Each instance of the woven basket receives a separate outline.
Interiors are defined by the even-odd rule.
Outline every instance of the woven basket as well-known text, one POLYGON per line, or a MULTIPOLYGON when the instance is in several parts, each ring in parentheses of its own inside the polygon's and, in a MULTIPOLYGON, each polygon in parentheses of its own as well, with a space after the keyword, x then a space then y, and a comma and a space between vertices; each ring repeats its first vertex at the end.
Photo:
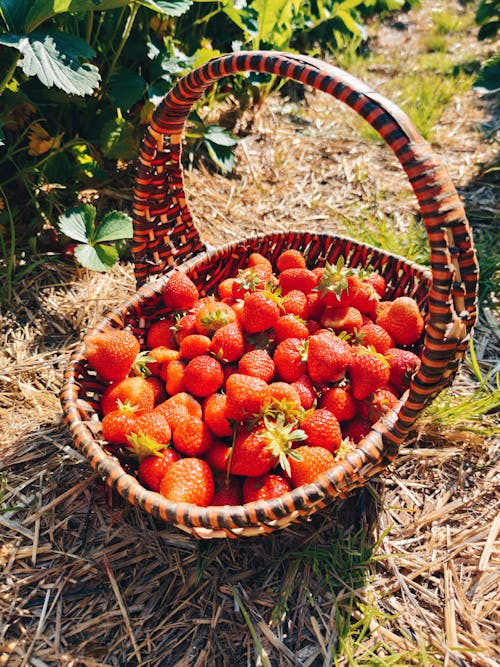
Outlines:
POLYGON ((92 332, 111 327, 128 327, 143 341, 150 325, 165 312, 161 294, 173 268, 187 273, 198 287, 201 295, 212 293, 222 279, 236 275, 250 253, 258 251, 274 262, 284 249, 295 248, 305 252, 311 267, 323 261, 335 262, 341 255, 350 267, 371 267, 385 276, 390 297, 413 296, 426 316, 424 344, 420 352, 421 366, 410 387, 396 407, 383 417, 351 453, 313 483, 299 487, 279 498, 236 506, 202 508, 184 503, 173 503, 143 487, 95 437, 95 415, 103 387, 83 356, 84 341, 72 356, 66 371, 61 397, 64 417, 76 447, 112 488, 131 503, 160 519, 201 538, 254 536, 280 529, 326 505, 364 483, 390 463, 422 410, 452 379, 465 352, 475 319, 478 270, 468 222, 453 184, 441 162, 404 113, 392 103, 340 69, 309 57, 275 52, 241 52, 214 59, 181 79, 157 108, 141 145, 134 194, 134 254, 137 291, 128 301, 105 317, 92 332), (397 156, 415 192, 429 237, 431 270, 365 244, 333 235, 305 232, 271 233, 244 239, 210 251, 204 247, 185 200, 180 156, 183 128, 193 103, 216 81, 231 74, 249 71, 264 72, 301 82, 343 101, 376 129, 397 156))

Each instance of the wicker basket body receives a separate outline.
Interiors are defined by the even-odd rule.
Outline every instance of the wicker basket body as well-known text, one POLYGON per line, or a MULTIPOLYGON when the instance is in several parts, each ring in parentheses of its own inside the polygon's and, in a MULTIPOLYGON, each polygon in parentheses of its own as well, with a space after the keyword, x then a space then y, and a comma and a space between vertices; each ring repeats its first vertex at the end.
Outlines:
POLYGON ((398 405, 375 424, 355 450, 316 481, 273 500, 232 507, 200 507, 172 502, 144 488, 94 437, 90 421, 97 408, 103 387, 83 357, 84 340, 67 366, 61 398, 64 416, 75 444, 104 479, 129 502, 194 535, 201 538, 251 536, 274 531, 313 512, 362 484, 390 464, 418 416, 435 395, 451 382, 464 355, 476 316, 477 265, 468 223, 461 203, 442 163, 412 125, 408 118, 393 104, 341 70, 308 57, 270 52, 246 52, 217 58, 181 79, 158 107, 141 145, 134 195, 134 256, 137 292, 100 322, 97 329, 129 327, 144 341, 150 324, 166 313, 161 294, 173 268, 188 273, 202 295, 214 293, 220 280, 236 275, 251 252, 260 252, 274 262, 285 248, 296 248, 306 253, 310 266, 344 257, 347 266, 370 267, 386 277, 389 297, 414 296, 426 317, 424 344, 420 352, 421 366, 398 405), (203 246, 185 199, 180 158, 183 127, 193 104, 214 81, 245 70, 267 72, 308 84, 348 104, 378 131, 397 156, 416 194, 431 246, 431 270, 352 239, 310 232, 273 233, 252 237, 209 251, 203 246))

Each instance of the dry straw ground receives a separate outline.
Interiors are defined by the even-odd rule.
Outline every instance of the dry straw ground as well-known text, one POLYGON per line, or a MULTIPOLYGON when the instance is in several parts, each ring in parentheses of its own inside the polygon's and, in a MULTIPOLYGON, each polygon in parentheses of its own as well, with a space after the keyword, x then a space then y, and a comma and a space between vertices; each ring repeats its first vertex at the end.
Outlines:
MULTIPOLYGON (((499 664, 499 549, 500 513, 498 440, 467 430, 459 411, 454 424, 443 426, 431 416, 421 422, 389 472, 344 502, 282 533, 259 539, 199 542, 124 505, 109 493, 74 448, 61 422, 58 393, 67 356, 85 330, 134 289, 131 266, 121 266, 105 277, 49 265, 35 278, 17 286, 14 309, 0 319, 0 455, 4 473, 0 502, 0 664, 50 666, 148 665, 169 667, 370 665, 453 665, 491 667, 499 664)), ((342 230, 365 216, 388 216, 403 233, 416 210, 414 198, 391 153, 362 134, 357 119, 329 99, 308 93, 304 104, 285 103, 276 97, 269 101, 240 147, 238 172, 230 179, 196 170, 186 176, 190 200, 205 241, 215 244, 256 231, 285 228, 342 230)), ((497 205, 493 183, 479 179, 481 167, 495 159, 495 147, 479 129, 498 127, 487 101, 471 91, 456 97, 437 127, 434 141, 469 209, 490 211, 497 205)), ((384 26, 371 45, 385 57, 363 74, 381 92, 389 88, 393 67, 410 62, 430 25, 429 2, 409 15, 404 26, 384 26), (393 65, 395 48, 400 55, 399 65, 393 65)), ((476 332, 476 349, 483 372, 495 367, 499 338, 484 313, 476 332)), ((454 394, 471 398, 478 385, 465 367, 454 386, 454 394)), ((470 33, 466 48, 484 50, 470 33)), ((493 416, 484 418, 483 428, 492 424, 493 416)))

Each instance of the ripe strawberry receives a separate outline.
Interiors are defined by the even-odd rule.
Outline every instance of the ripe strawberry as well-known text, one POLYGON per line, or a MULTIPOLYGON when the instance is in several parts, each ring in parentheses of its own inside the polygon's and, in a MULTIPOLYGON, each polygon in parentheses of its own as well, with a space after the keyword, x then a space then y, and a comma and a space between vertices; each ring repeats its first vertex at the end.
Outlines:
POLYGON ((233 299, 233 286, 236 280, 234 277, 230 277, 223 280, 218 284, 217 288, 217 292, 220 300, 229 299, 233 299))
POLYGON ((297 392, 300 398, 300 402, 303 409, 308 410, 312 408, 317 398, 317 394, 311 381, 307 374, 303 374, 296 380, 290 384, 297 392))
POLYGON ((227 398, 226 413, 226 418, 238 421, 244 420, 260 413, 263 408, 271 402, 271 395, 269 386, 266 382, 259 378, 237 373, 233 373, 226 381, 226 394, 227 398))
POLYGON ((280 379, 286 382, 294 382, 306 372, 306 364, 304 358, 304 341, 297 338, 287 338, 278 344, 274 353, 273 358, 275 365, 277 374, 280 379))
POLYGON ((215 492, 210 504, 213 506, 221 506, 228 505, 230 506, 241 505, 243 501, 242 480, 241 478, 234 476, 219 475, 214 475, 215 487, 215 492))
POLYGON ((202 407, 198 401, 187 392, 181 392, 172 396, 155 407, 155 411, 162 413, 166 418, 172 431, 178 422, 182 417, 189 416, 198 419, 202 419, 202 407))
POLYGON ((119 400, 123 405, 127 401, 141 410, 152 410, 154 407, 155 393, 151 385, 141 376, 133 376, 113 383, 107 387, 103 393, 100 403, 100 406, 103 416, 119 407, 119 400))
POLYGON ((176 461, 180 460, 180 455, 171 447, 160 450, 157 455, 147 456, 139 463, 138 470, 138 477, 145 486, 154 491, 160 492, 161 482, 169 466, 176 461))
POLYGON ((178 349, 174 349, 163 346, 159 346, 148 351, 146 359, 151 359, 152 361, 147 361, 147 369, 152 371, 155 367, 155 365, 161 366, 166 365, 172 361, 180 359, 180 354, 178 349))
POLYGON ((274 326, 279 317, 279 308, 276 302, 271 299, 265 292, 257 292, 246 295, 241 316, 240 321, 244 331, 251 334, 261 332, 271 328, 274 326))
POLYGON ((285 314, 292 314, 305 319, 309 316, 309 311, 308 298, 306 294, 299 290, 292 290, 282 297, 281 303, 281 307, 285 314))
POLYGON ((423 318, 419 310, 417 302, 412 298, 403 296, 395 299, 387 310, 377 316, 377 324, 385 328, 394 339, 397 346, 413 344, 419 339, 424 329, 425 323, 423 318))
POLYGON ((227 445, 224 441, 216 440, 211 446, 207 453, 204 456, 204 460, 206 460, 212 470, 224 473, 227 473, 232 451, 232 447, 227 445))
POLYGON ((208 355, 201 355, 190 360, 186 367, 183 380, 186 390, 193 395, 197 397, 205 397, 217 391, 222 385, 224 381, 224 375, 222 367, 218 360, 208 355))
POLYGON ((187 456, 200 456, 206 453, 213 443, 214 438, 208 426, 200 419, 196 419, 190 416, 184 416, 178 421, 173 430, 173 443, 178 452, 187 456))
POLYGON ((351 348, 348 343, 327 330, 326 332, 318 333, 310 337, 308 341, 307 358, 307 371, 314 384, 322 383, 335 382, 340 380, 344 377, 346 370, 352 359, 352 353, 351 348))
POLYGON ((192 312, 188 312, 188 313, 184 315, 176 320, 174 335, 177 344, 180 344, 184 337, 189 336, 187 335, 197 334, 198 332, 196 328, 196 313, 192 312))
POLYGON ((172 396, 178 393, 186 392, 186 388, 184 382, 184 378, 186 369, 186 365, 180 360, 174 360, 167 365, 165 372, 162 372, 162 377, 165 381, 166 389, 167 393, 172 396))
POLYGON ((259 349, 255 349, 247 352, 241 357, 238 363, 238 373, 260 378, 266 382, 270 382, 275 373, 275 365, 273 360, 269 355, 267 351, 259 349))
POLYGON ((335 463, 334 455, 328 450, 322 447, 311 447, 306 445, 298 448, 295 451, 296 458, 290 458, 290 468, 291 472, 290 476, 294 487, 297 487, 314 482, 321 474, 332 468, 335 463))
POLYGON ((176 503, 185 502, 204 507, 209 505, 214 494, 215 488, 212 472, 206 461, 196 458, 189 457, 181 459, 171 464, 168 468, 161 482, 160 492, 166 499, 176 503))
POLYGON ((153 388, 154 396, 154 403, 155 405, 167 399, 167 394, 164 383, 160 378, 154 376, 146 377, 146 382, 153 388))
POLYGON ((373 272, 363 277, 362 281, 371 285, 376 291, 380 298, 384 297, 387 287, 385 278, 379 273, 373 272))
POLYGON ((247 267, 252 267, 259 266, 267 271, 270 277, 272 275, 273 269, 270 260, 260 253, 254 252, 249 255, 247 262, 247 267))
POLYGON ((327 262, 320 275, 316 288, 324 305, 337 308, 351 305, 351 297, 349 293, 349 281, 355 275, 352 269, 345 267, 345 261, 343 257, 340 257, 335 265, 333 265, 327 262))
POLYGON ((369 323, 363 325, 358 331, 356 337, 356 343, 360 344, 366 347, 372 347, 381 354, 385 354, 389 348, 394 347, 394 342, 390 334, 382 327, 374 323, 369 323))
POLYGON ((347 306, 338 308, 326 307, 321 316, 320 323, 323 327, 331 329, 336 333, 340 333, 344 331, 351 334, 362 327, 363 323, 363 317, 360 311, 353 306, 347 306))
POLYGON ((348 279, 349 292, 352 306, 357 308, 360 312, 373 318, 375 318, 380 298, 374 287, 369 283, 355 276, 353 276, 348 279))
POLYGON ((133 429, 133 432, 145 434, 159 443, 164 444, 169 443, 172 435, 171 429, 165 416, 160 412, 156 410, 142 412, 136 417, 133 429))
POLYGON ((165 305, 173 310, 188 310, 192 308, 199 296, 197 287, 187 275, 178 271, 174 271, 171 275, 163 291, 162 297, 165 305))
POLYGON ((386 358, 378 353, 372 352, 364 348, 359 347, 354 349, 354 354, 349 365, 349 372, 351 379, 352 395, 358 400, 362 400, 366 398, 375 391, 388 383, 390 374, 390 367, 386 358))
POLYGON ((330 411, 335 415, 339 422, 350 420, 356 415, 357 409, 357 404, 348 388, 332 387, 322 394, 319 403, 320 408, 324 408, 330 411))
POLYGON ((210 350, 219 360, 231 363, 237 361, 243 355, 245 348, 245 341, 241 327, 237 321, 222 327, 215 332, 211 340, 210 350))
POLYGON ((292 488, 288 481, 281 475, 269 473, 258 477, 249 477, 244 480, 243 485, 243 503, 255 502, 261 500, 269 500, 280 496, 292 490, 292 488))
POLYGON ((309 330, 305 321, 293 314, 286 314, 278 319, 274 326, 274 331, 276 340, 278 343, 288 338, 293 338, 306 339, 309 335, 309 330))
POLYGON ((301 400, 298 390, 291 384, 281 381, 277 381, 269 384, 271 395, 273 399, 273 404, 283 404, 284 401, 292 410, 298 411, 302 407, 301 400))
POLYGON ((389 384, 394 387, 398 396, 408 389, 411 379, 416 371, 420 368, 421 362, 420 358, 415 354, 410 351, 397 348, 389 348, 385 354, 389 363, 390 369, 389 384))
POLYGON ((271 274, 266 266, 254 265, 254 266, 243 269, 239 271, 237 276, 233 285, 232 295, 234 299, 244 299, 247 294, 257 291, 261 291, 265 289, 267 283, 271 278, 271 274))
POLYGON ((397 396, 391 391, 388 389, 383 387, 378 389, 370 396, 363 401, 359 402, 358 407, 360 416, 368 421, 372 424, 379 420, 382 416, 397 404, 398 400, 397 396))
POLYGON ((342 433, 344 437, 356 444, 357 444, 370 432, 371 428, 370 422, 360 416, 356 416, 351 420, 342 424, 342 433))
POLYGON ((117 409, 111 411, 104 415, 101 425, 102 427, 102 436, 108 443, 122 445, 127 444, 127 436, 131 433, 134 428, 135 422, 137 415, 137 407, 126 401, 122 404, 119 400, 117 409))
POLYGON ((306 261, 304 255, 299 251, 295 249, 290 249, 283 251, 276 261, 276 265, 278 272, 282 272, 287 269, 294 268, 304 268, 306 265, 306 261))
POLYGON ((171 318, 158 320, 152 323, 147 333, 146 342, 147 347, 150 349, 162 346, 173 349, 177 348, 175 337, 175 320, 171 318))
POLYGON ((340 447, 342 437, 339 423, 335 415, 327 409, 322 408, 315 410, 308 414, 301 420, 300 424, 307 437, 306 444, 312 446, 324 447, 333 453, 340 447))
POLYGON ((306 294, 312 291, 317 286, 317 278, 315 274, 306 268, 289 268, 279 273, 278 278, 279 283, 283 296, 293 290, 300 290, 306 294))
POLYGON ((226 416, 227 398, 225 394, 215 393, 206 398, 202 404, 204 421, 213 433, 220 438, 232 436, 233 431, 232 427, 226 416))
POLYGON ((103 380, 110 382, 121 380, 128 375, 136 358, 140 351, 140 346, 138 341, 129 330, 110 329, 105 331, 91 334, 85 339, 85 345, 84 354, 89 363, 103 380))
POLYGON ((210 337, 220 328, 237 320, 236 314, 231 306, 223 302, 214 300, 210 300, 203 304, 196 314, 196 321, 195 325, 198 333, 210 337))
POLYGON ((314 291, 306 294, 307 302, 307 315, 309 330, 312 335, 313 332, 310 327, 309 322, 313 322, 318 323, 325 308, 325 303, 318 291, 314 291))
POLYGON ((199 334, 192 334, 185 337, 181 342, 179 348, 180 356, 181 358, 190 360, 198 356, 207 354, 211 346, 211 340, 208 336, 199 334))

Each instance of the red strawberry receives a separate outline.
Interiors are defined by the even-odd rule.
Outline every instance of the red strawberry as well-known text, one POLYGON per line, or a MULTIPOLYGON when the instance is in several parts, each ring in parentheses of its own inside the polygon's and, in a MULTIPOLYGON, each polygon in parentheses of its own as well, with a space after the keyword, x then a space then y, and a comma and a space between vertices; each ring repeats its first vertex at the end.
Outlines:
POLYGON ((198 419, 202 419, 202 408, 199 402, 187 392, 181 392, 169 398, 155 407, 155 411, 162 413, 166 418, 172 431, 178 422, 182 417, 189 416, 198 419))
POLYGON ((215 488, 212 471, 207 463, 201 459, 188 457, 172 463, 168 468, 161 482, 160 492, 166 499, 176 503, 185 502, 204 507, 209 505, 214 494, 215 488))
POLYGON ((187 275, 178 271, 174 271, 171 275, 163 291, 162 297, 165 305, 173 310, 188 310, 193 307, 199 296, 197 287, 187 275))
POLYGON ((192 312, 188 312, 188 313, 181 317, 176 320, 174 336, 177 343, 180 344, 183 338, 189 335, 198 333, 196 326, 196 313, 192 312))
POLYGON ((123 445, 127 444, 127 437, 132 431, 134 427, 137 414, 137 407, 128 402, 122 403, 119 400, 117 409, 111 411, 104 415, 102 422, 102 433, 103 439, 109 443, 123 445))
POLYGON ((373 272, 363 277, 363 281, 371 285, 376 291, 380 298, 383 298, 385 294, 387 286, 385 278, 381 274, 373 272))
POLYGON ((278 319, 274 326, 274 331, 276 339, 278 343, 288 338, 295 338, 304 339, 308 338, 310 332, 304 320, 293 314, 286 314, 278 319))
POLYGON ((179 347, 180 357, 182 358, 191 360, 197 356, 207 354, 211 347, 211 340, 208 336, 199 334, 192 334, 185 337, 181 342, 179 347))
POLYGON ((251 334, 261 332, 271 328, 274 326, 279 317, 279 308, 276 302, 271 299, 265 292, 256 292, 247 295, 245 299, 240 321, 244 331, 251 334))
POLYGON ((306 371, 306 364, 304 358, 304 341, 297 338, 287 338, 278 344, 274 353, 273 358, 275 365, 277 374, 281 380, 288 382, 293 382, 303 375, 306 371))
POLYGON ((155 405, 156 405, 164 400, 166 400, 167 396, 164 383, 159 377, 151 376, 146 378, 146 382, 152 387, 154 394, 154 401, 155 405))
POLYGON ((420 337, 424 329, 425 323, 423 318, 419 310, 417 302, 412 298, 403 296, 395 299, 387 310, 377 316, 377 323, 388 331, 394 339, 397 346, 404 345, 410 345, 416 342, 420 337))
POLYGON ((243 269, 238 272, 238 276, 233 284, 232 295, 234 299, 244 299, 247 294, 257 291, 261 291, 265 289, 267 282, 271 279, 271 274, 266 266, 260 265, 254 265, 254 266, 243 269))
POLYGON ((226 416, 226 412, 227 398, 225 394, 215 393, 205 399, 202 406, 203 410, 203 417, 204 421, 213 433, 219 437, 230 437, 233 431, 232 427, 226 416))
POLYGON ((260 253, 254 252, 249 255, 247 262, 247 267, 252 267, 259 266, 263 268, 268 272, 269 276, 271 276, 273 269, 270 260, 260 253))
POLYGON ((351 305, 358 309, 362 313, 371 317, 371 318, 375 318, 380 298, 373 286, 369 283, 353 275, 348 281, 349 287, 349 292, 351 299, 351 305))
POLYGON ((343 436, 351 441, 355 444, 357 444, 370 432, 371 428, 370 422, 360 416, 356 416, 351 420, 342 424, 342 430, 343 436))
POLYGON ((356 338, 356 342, 367 347, 373 347, 378 352, 382 354, 386 353, 388 349, 394 347, 394 342, 390 334, 382 327, 374 323, 367 323, 362 326, 357 333, 356 338))
POLYGON ((257 349, 246 352, 241 358, 238 363, 238 373, 260 378, 266 382, 270 382, 274 375, 275 371, 275 365, 273 360, 265 350, 257 349))
POLYGON ((317 285, 317 289, 324 305, 337 308, 351 305, 351 298, 349 292, 349 281, 354 275, 352 269, 345 267, 345 261, 343 257, 340 257, 335 265, 327 263, 321 272, 317 285))
POLYGON ((421 361, 418 356, 410 351, 397 348, 389 348, 385 354, 390 366, 390 372, 389 381, 390 385, 394 387, 399 397, 409 387, 411 379, 415 373, 420 367, 421 361))
POLYGON ((242 484, 242 479, 236 476, 216 475, 215 478, 215 492, 210 504, 213 506, 221 506, 228 505, 230 506, 241 505, 243 501, 242 484))
POLYGON ((220 300, 228 299, 232 299, 233 290, 233 286, 236 280, 233 276, 225 279, 218 283, 217 290, 218 295, 220 300))
POLYGON ((171 436, 171 429, 165 416, 160 412, 156 410, 143 412, 136 417, 133 432, 138 433, 142 433, 147 435, 159 443, 166 444, 170 442, 171 436))
POLYGON ((304 268, 306 265, 306 261, 304 255, 299 251, 295 249, 289 249, 282 252, 276 261, 276 265, 278 272, 282 272, 285 270, 292 268, 304 268))
POLYGON ((355 352, 349 365, 349 372, 351 379, 352 395, 358 400, 362 400, 366 398, 389 381, 390 371, 389 363, 385 357, 377 353, 359 347, 354 349, 355 352))
POLYGON ((323 447, 316 447, 302 446, 293 451, 297 458, 290 458, 291 479, 294 487, 297 487, 314 482, 320 475, 334 466, 335 462, 333 454, 323 447))
POLYGON ((259 413, 271 400, 271 393, 268 384, 260 378, 234 373, 226 380, 226 393, 227 399, 226 414, 227 418, 239 421, 249 418, 259 413))
POLYGON ((214 334, 211 341, 210 351, 221 360, 231 363, 236 361, 243 355, 245 348, 245 342, 241 327, 238 322, 235 322, 224 326, 217 330, 214 334))
POLYGON ((307 359, 307 371, 314 384, 323 383, 336 382, 344 377, 346 370, 352 359, 352 353, 351 348, 347 342, 341 339, 334 334, 327 331, 311 336, 308 342, 307 359))
POLYGON ((342 437, 339 423, 335 415, 327 409, 318 409, 308 413, 300 423, 301 428, 307 435, 306 444, 312 446, 324 447, 333 453, 340 447, 342 437))
POLYGON ((359 401, 359 412, 360 416, 368 421, 372 424, 379 420, 382 416, 397 404, 398 398, 393 392, 383 387, 376 390, 373 394, 363 401, 359 401))
POLYGON ((282 310, 287 314, 293 314, 305 319, 309 316, 309 311, 308 298, 305 293, 299 290, 292 290, 282 297, 281 304, 282 310))
POLYGON ((120 401, 123 405, 127 401, 141 410, 152 410, 154 407, 155 393, 151 385, 141 376, 132 376, 116 382, 108 386, 103 393, 100 403, 101 410, 104 415, 118 408, 120 401))
POLYGON ((189 361, 186 367, 184 375, 184 385, 187 391, 193 395, 199 397, 205 397, 217 391, 222 385, 224 381, 224 375, 222 367, 218 360, 208 355, 201 355, 189 361))
POLYGON ((301 405, 303 409, 307 410, 313 407, 317 397, 314 387, 308 375, 307 374, 303 374, 295 381, 289 384, 297 391, 300 398, 301 405))
POLYGON ((204 456, 204 460, 206 460, 212 470, 221 472, 226 474, 230 460, 232 451, 232 447, 228 446, 225 442, 216 440, 211 446, 207 453, 204 456))
POLYGON ((323 327, 331 329, 336 333, 344 332, 352 333, 356 330, 360 329, 363 323, 363 317, 360 311, 356 308, 352 306, 347 306, 338 308, 328 307, 325 309, 320 319, 320 323, 323 327))
POLYGON ((317 278, 315 274, 306 268, 289 268, 279 273, 278 280, 283 296, 293 290, 300 290, 306 294, 312 291, 317 286, 317 278))
POLYGON ((85 346, 84 353, 87 360, 101 378, 108 382, 121 380, 128 375, 136 358, 140 351, 140 346, 138 341, 132 333, 126 330, 111 329, 91 334, 85 339, 85 346))
POLYGON ((351 393, 347 388, 335 387, 329 389, 324 393, 322 395, 319 402, 320 407, 330 410, 337 418, 339 422, 350 420, 356 415, 357 409, 357 404, 351 393))
POLYGON ((185 392, 186 388, 184 382, 184 378, 186 369, 186 365, 180 360, 175 360, 168 363, 164 372, 162 372, 162 377, 165 381, 167 393, 171 395, 185 392))
POLYGON ((200 456, 206 453, 209 449, 213 442, 213 436, 207 425, 201 419, 197 419, 190 416, 186 416, 179 419, 173 430, 173 443, 178 452, 187 456, 200 456))
POLYGON ((276 474, 268 474, 258 477, 249 477, 244 480, 243 485, 243 503, 255 502, 261 500, 269 500, 280 496, 290 491, 292 487, 287 480, 283 476, 276 474))
POLYGON ((142 483, 150 489, 159 493, 162 480, 169 466, 176 461, 180 460, 179 454, 172 448, 167 448, 159 451, 157 455, 144 457, 139 464, 138 469, 138 476, 142 483))
POLYGON ((223 302, 214 300, 207 300, 196 313, 196 321, 195 325, 198 333, 208 336, 211 336, 220 328, 236 321, 237 317, 235 312, 231 306, 223 302))
POLYGON ((293 410, 298 410, 302 407, 301 400, 298 390, 291 384, 284 382, 278 381, 276 382, 272 382, 269 386, 272 397, 274 399, 273 403, 283 404, 285 401, 293 410))
POLYGON ((152 323, 147 333, 146 343, 148 348, 152 349, 153 348, 162 346, 173 349, 177 348, 175 337, 175 322, 173 318, 164 319, 158 320, 152 323))

